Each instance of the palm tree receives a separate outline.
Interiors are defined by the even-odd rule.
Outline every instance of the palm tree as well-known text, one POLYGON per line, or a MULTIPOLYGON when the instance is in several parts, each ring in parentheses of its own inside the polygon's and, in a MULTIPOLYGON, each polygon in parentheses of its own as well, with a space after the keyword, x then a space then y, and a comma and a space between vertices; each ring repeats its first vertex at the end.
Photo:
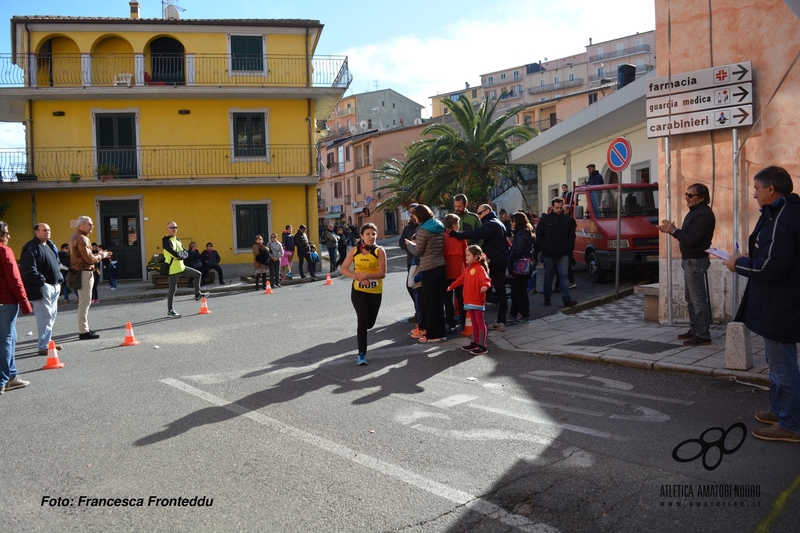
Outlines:
POLYGON ((499 100, 492 103, 485 99, 476 109, 465 96, 461 95, 458 101, 444 100, 443 102, 456 120, 460 130, 446 124, 433 124, 426 127, 421 133, 428 138, 416 142, 406 149, 406 162, 400 166, 396 160, 373 172, 376 177, 387 178, 393 181, 382 188, 395 192, 393 202, 386 204, 387 209, 414 200, 433 205, 441 205, 459 191, 478 202, 485 201, 488 188, 496 184, 501 177, 507 177, 515 183, 518 179, 519 173, 508 162, 510 150, 537 135, 537 131, 525 125, 505 126, 506 122, 514 118, 520 107, 512 108, 493 120, 496 106, 499 100))

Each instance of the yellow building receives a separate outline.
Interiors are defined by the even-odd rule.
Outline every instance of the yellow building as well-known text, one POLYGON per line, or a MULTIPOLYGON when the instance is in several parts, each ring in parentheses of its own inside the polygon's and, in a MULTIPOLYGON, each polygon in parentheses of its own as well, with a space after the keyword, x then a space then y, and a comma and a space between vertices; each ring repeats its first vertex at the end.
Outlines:
POLYGON ((12 55, 0 58, 12 78, 0 90, 0 120, 26 123, 26 149, 0 149, 0 203, 12 203, 4 217, 17 237, 10 243, 17 253, 37 222, 49 222, 57 245, 68 240, 80 215, 92 216, 96 224, 91 239, 108 247, 120 262, 121 279, 145 279, 146 262, 159 250, 167 222, 176 220, 183 241, 213 242, 224 263, 250 263, 255 234, 280 233, 286 224, 309 226, 309 235, 317 235, 316 186, 319 180, 316 158, 317 121, 326 119, 351 82, 345 57, 314 57, 323 25, 317 20, 208 20, 140 19, 138 2, 131 2, 131 18, 98 18, 42 16, 12 17, 12 55))

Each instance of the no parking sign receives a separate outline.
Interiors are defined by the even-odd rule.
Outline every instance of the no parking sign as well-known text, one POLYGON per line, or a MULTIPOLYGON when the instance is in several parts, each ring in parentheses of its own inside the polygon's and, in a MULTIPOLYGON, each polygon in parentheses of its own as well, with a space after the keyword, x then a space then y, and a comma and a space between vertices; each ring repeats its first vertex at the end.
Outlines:
POLYGON ((627 139, 623 137, 617 137, 609 145, 607 153, 607 161, 609 168, 613 171, 618 173, 627 168, 631 161, 632 155, 631 145, 627 139))

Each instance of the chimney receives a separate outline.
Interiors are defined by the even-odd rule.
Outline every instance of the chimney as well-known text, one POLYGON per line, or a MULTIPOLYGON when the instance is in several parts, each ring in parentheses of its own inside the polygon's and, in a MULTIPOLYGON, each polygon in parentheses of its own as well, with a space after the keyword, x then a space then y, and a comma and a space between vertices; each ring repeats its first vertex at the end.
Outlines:
POLYGON ((139 2, 135 0, 131 0, 129 3, 130 7, 130 18, 133 19, 139 19, 140 17, 140 6, 139 2))
POLYGON ((589 38, 589 46, 592 46, 592 38, 589 38))
POLYGON ((465 88, 468 89, 470 88, 470 86, 468 82, 465 82, 465 88))

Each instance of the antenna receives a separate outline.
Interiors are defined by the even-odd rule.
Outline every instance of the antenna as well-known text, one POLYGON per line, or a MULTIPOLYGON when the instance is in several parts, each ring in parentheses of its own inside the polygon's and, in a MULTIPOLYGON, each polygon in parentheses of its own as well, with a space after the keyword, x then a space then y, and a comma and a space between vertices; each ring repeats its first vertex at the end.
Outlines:
POLYGON ((178 0, 162 0, 162 15, 163 19, 170 20, 178 20, 180 17, 180 12, 185 11, 185 8, 180 7, 176 4, 178 0))

